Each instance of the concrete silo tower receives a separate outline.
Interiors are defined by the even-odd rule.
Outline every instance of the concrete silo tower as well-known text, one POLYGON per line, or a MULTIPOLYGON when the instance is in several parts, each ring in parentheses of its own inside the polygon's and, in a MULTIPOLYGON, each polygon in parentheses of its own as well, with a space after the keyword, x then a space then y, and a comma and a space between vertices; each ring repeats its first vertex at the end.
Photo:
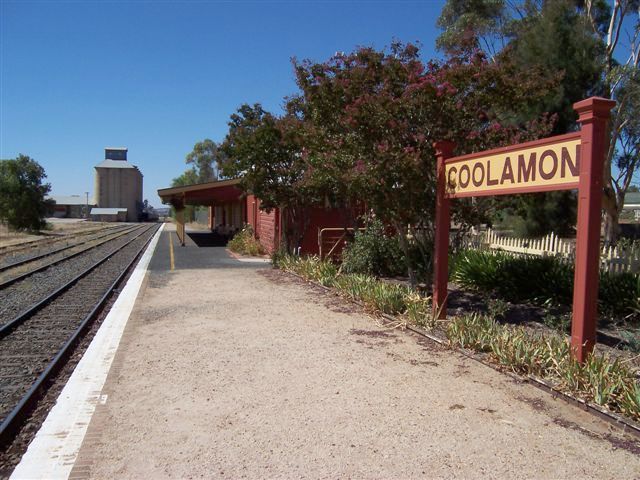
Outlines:
POLYGON ((99 164, 95 166, 96 173, 95 180, 95 202, 99 208, 127 208, 126 220, 130 222, 135 222, 139 220, 142 209, 143 195, 143 176, 138 168, 127 161, 127 148, 107 148, 105 150, 105 160, 99 164))

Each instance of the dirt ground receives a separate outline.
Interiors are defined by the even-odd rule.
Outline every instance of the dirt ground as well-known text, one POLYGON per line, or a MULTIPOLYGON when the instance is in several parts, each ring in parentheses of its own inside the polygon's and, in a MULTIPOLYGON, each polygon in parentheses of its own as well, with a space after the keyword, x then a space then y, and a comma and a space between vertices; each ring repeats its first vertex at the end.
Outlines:
POLYGON ((153 271, 129 324, 103 393, 108 394, 106 404, 98 407, 72 478, 348 478, 640 478, 640 444, 616 432, 609 424, 527 385, 406 332, 384 329, 354 306, 269 268, 153 271))
POLYGON ((46 218, 48 230, 44 230, 39 234, 34 234, 23 232, 17 232, 10 230, 6 224, 0 223, 0 247, 10 246, 36 240, 43 240, 52 237, 77 233, 79 231, 86 231, 96 229, 103 227, 106 223, 98 222, 88 222, 82 219, 70 219, 46 218))
POLYGON ((29 234, 20 232, 16 232, 9 230, 8 226, 0 222, 0 247, 19 244, 29 241, 36 240, 42 238, 42 236, 29 234))

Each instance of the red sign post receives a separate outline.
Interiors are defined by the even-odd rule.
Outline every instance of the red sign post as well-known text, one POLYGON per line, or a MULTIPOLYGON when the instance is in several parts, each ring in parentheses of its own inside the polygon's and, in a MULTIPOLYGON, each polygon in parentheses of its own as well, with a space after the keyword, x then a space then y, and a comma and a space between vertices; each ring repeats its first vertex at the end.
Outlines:
POLYGON ((571 346, 576 359, 582 363, 594 347, 596 338, 602 187, 602 178, 606 144, 606 125, 615 101, 594 97, 575 103, 582 131, 459 157, 451 157, 455 145, 450 142, 436 142, 437 170, 436 229, 434 279, 434 314, 442 319, 446 317, 446 307, 448 272, 448 254, 451 198, 511 194, 573 189, 578 189, 578 213, 571 346))

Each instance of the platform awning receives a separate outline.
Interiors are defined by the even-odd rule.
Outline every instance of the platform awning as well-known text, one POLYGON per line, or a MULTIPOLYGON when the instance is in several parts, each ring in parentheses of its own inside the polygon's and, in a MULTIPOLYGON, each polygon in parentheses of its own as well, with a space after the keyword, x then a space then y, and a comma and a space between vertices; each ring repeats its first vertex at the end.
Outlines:
POLYGON ((227 180, 220 180, 202 183, 162 189, 158 189, 158 194, 164 204, 170 204, 176 209, 176 232, 180 241, 183 246, 185 245, 185 228, 184 209, 185 205, 216 206, 239 201, 242 198, 243 192, 239 187, 240 179, 231 179, 227 180))
POLYGON ((189 185, 159 189, 158 194, 164 204, 170 204, 179 209, 184 207, 184 205, 193 205, 214 206, 239 200, 244 192, 239 187, 240 179, 229 179, 189 185))

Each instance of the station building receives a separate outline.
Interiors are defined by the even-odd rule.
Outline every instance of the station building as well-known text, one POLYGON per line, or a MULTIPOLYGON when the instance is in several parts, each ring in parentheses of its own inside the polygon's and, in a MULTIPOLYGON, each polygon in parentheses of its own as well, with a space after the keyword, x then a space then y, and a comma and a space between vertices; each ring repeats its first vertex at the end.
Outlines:
POLYGON ((106 147, 105 152, 105 160, 99 164, 95 166, 95 201, 99 209, 126 209, 125 221, 138 222, 142 212, 143 198, 143 176, 137 166, 133 165, 127 161, 127 148, 106 147))
POLYGON ((93 199, 88 198, 84 195, 55 195, 46 197, 47 200, 53 200, 55 203, 52 208, 52 216, 58 218, 86 218, 91 208, 95 206, 93 199))
MULTIPOLYGON (((256 196, 244 193, 239 186, 240 179, 229 179, 157 190, 163 203, 172 205, 176 212, 176 224, 178 237, 183 246, 185 242, 185 226, 184 209, 186 205, 207 206, 209 210, 209 229, 221 235, 229 237, 241 230, 245 224, 251 225, 256 238, 268 253, 276 251, 280 245, 286 215, 277 207, 268 212, 260 208, 262 202, 256 196)), ((354 229, 348 228, 348 215, 340 209, 332 208, 313 207, 306 210, 307 227, 299 247, 299 254, 317 254, 325 257, 339 254, 347 240, 346 235, 354 229)))

